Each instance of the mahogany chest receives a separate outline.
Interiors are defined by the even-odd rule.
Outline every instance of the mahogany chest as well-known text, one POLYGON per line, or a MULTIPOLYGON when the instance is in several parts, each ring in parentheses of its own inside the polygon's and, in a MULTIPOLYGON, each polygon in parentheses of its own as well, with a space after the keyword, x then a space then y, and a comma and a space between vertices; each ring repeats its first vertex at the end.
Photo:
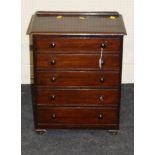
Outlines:
POLYGON ((33 106, 35 126, 36 132, 41 133, 45 132, 47 129, 60 128, 87 128, 106 129, 111 131, 115 131, 119 130, 120 105, 121 89, 122 54, 123 50, 123 37, 126 33, 122 17, 118 12, 51 12, 39 11, 34 14, 29 25, 28 32, 30 36, 30 47, 33 52, 33 73, 34 77, 33 86, 33 106))

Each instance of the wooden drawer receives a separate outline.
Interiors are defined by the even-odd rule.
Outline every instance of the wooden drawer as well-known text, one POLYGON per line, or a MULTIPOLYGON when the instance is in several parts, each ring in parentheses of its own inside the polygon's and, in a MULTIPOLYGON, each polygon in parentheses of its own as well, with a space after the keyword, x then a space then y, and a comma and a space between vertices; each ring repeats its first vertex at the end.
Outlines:
POLYGON ((95 86, 99 87, 106 86, 104 87, 115 86, 119 86, 120 84, 120 73, 118 72, 106 71, 103 73, 102 73, 99 71, 55 71, 51 72, 45 71, 38 71, 36 77, 36 84, 39 86, 54 86, 52 87, 58 86, 62 87, 73 86, 95 86))
POLYGON ((35 37, 35 51, 39 52, 43 52, 62 53, 76 53, 74 52, 83 53, 87 53, 100 52, 100 49, 103 44, 104 47, 104 52, 106 51, 110 51, 116 53, 117 53, 120 51, 121 47, 121 43, 120 38, 77 38, 61 37, 57 38, 52 36, 44 35, 36 36, 35 37))
MULTIPOLYGON (((73 70, 77 69, 81 70, 92 69, 100 69, 99 66, 99 64, 100 54, 36 54, 36 66, 37 68, 46 69, 68 69, 73 70)), ((103 62, 102 64, 102 68, 106 70, 114 69, 118 69, 120 68, 121 60, 119 55, 117 54, 104 54, 102 58, 103 62)))
POLYGON ((93 107, 89 108, 89 107, 84 108, 80 107, 58 107, 48 108, 44 107, 42 108, 38 108, 37 111, 37 116, 38 124, 41 125, 65 125, 92 125, 90 124, 107 125, 118 124, 118 110, 115 108, 97 108, 93 107))
POLYGON ((61 106, 65 106, 63 105, 70 106, 78 106, 76 105, 83 106, 88 106, 88 105, 92 106, 92 105, 96 106, 113 105, 117 105, 119 101, 119 93, 118 89, 51 89, 53 90, 47 89, 37 89, 36 92, 36 103, 40 105, 46 105, 61 106))

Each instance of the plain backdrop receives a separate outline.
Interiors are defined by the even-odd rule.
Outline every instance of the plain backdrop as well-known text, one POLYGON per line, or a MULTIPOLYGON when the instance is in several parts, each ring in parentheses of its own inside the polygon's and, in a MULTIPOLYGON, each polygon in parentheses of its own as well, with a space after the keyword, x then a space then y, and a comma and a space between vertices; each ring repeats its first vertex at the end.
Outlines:
POLYGON ((33 78, 33 75, 30 75, 30 67, 32 67, 30 64, 29 40, 29 38, 26 34, 27 29, 32 15, 33 14, 37 11, 117 11, 121 14, 123 15, 125 25, 127 32, 127 36, 124 37, 124 44, 123 63, 122 82, 125 83, 134 83, 133 72, 134 65, 133 58, 133 6, 133 0, 77 0, 79 1, 71 0, 22 0, 22 34, 21 45, 22 49, 21 60, 21 83, 24 84, 30 84, 31 78, 33 78))

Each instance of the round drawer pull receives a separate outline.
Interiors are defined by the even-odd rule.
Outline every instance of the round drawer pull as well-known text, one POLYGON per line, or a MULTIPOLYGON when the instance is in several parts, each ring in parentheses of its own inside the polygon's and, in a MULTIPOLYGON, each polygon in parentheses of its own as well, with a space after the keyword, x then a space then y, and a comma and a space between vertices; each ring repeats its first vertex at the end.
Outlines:
POLYGON ((52 115, 52 119, 55 119, 56 118, 56 114, 54 112, 52 115))
POLYGON ((104 78, 102 76, 100 79, 101 84, 102 83, 104 82, 104 78))
POLYGON ((103 119, 103 114, 99 114, 98 117, 99 119, 103 119))
POLYGON ((55 98, 55 95, 51 95, 50 98, 51 100, 55 100, 56 96, 55 98))
POLYGON ((101 101, 105 100, 104 99, 104 96, 100 96, 99 99, 101 101))
POLYGON ((56 81, 56 77, 53 76, 51 79, 52 82, 56 81))
POLYGON ((56 60, 54 59, 52 59, 51 62, 52 65, 56 64, 56 60))
POLYGON ((101 48, 106 48, 107 47, 106 43, 101 43, 101 48))
POLYGON ((50 45, 51 48, 54 48, 56 45, 53 41, 50 45))

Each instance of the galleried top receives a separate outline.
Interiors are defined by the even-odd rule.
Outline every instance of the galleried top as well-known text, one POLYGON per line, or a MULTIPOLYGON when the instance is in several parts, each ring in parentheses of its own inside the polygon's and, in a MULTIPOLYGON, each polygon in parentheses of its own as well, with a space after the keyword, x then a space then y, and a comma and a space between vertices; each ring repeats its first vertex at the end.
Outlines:
POLYGON ((122 16, 117 12, 58 12, 42 11, 38 11, 32 16, 30 24, 28 30, 28 34, 53 34, 60 35, 58 34, 79 35, 126 35, 126 32, 122 16))

